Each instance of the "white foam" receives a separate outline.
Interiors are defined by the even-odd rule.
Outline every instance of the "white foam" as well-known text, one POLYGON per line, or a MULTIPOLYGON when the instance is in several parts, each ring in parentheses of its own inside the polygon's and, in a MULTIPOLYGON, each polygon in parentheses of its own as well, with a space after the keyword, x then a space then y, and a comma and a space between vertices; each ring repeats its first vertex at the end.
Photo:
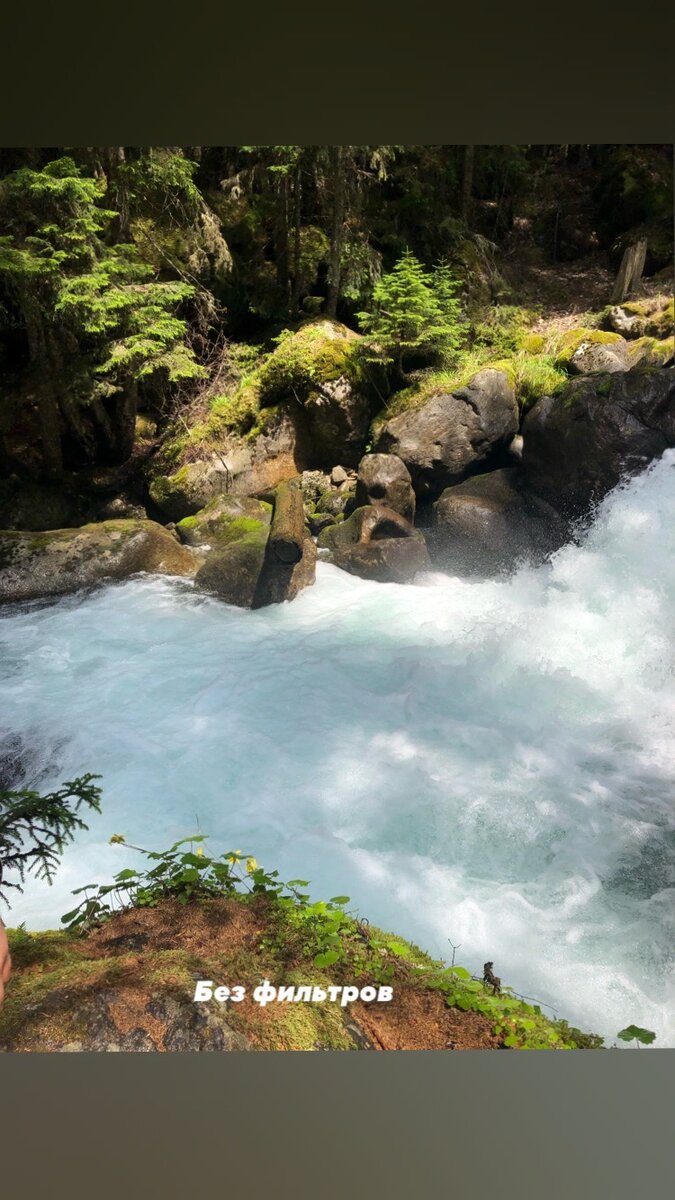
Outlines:
POLYGON ((35 928, 57 925, 75 885, 106 878, 129 862, 131 852, 106 844, 112 832, 155 850, 202 827, 214 848, 241 848, 288 877, 310 878, 315 895, 349 894, 362 914, 444 956, 459 942, 458 960, 474 970, 491 958, 501 978, 575 1022, 610 1037, 632 1021, 656 1030, 660 1047, 675 1044, 675 452, 668 452, 657 464, 606 499, 582 544, 565 546, 544 568, 524 567, 509 579, 483 580, 430 575, 415 586, 373 584, 319 563, 317 583, 293 602, 250 613, 199 596, 182 581, 142 578, 48 607, 0 613, 0 728, 22 735, 48 769, 42 788, 91 769, 103 775, 104 811, 66 853, 52 890, 31 880, 7 917, 35 928))

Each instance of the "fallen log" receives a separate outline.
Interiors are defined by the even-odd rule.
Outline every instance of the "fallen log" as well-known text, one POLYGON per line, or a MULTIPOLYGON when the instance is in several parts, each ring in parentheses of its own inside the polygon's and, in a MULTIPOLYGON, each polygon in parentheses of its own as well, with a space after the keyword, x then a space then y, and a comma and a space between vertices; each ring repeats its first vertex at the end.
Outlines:
POLYGON ((272 556, 285 565, 296 563, 303 557, 305 538, 305 527, 303 499, 297 480, 289 480, 278 485, 275 492, 274 507, 270 528, 269 547, 272 556))

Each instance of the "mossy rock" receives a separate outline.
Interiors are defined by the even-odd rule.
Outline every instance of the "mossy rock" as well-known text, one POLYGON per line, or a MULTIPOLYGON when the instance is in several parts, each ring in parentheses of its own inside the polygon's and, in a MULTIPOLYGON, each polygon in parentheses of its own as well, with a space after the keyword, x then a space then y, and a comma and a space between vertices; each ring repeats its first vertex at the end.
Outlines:
POLYGON ((319 386, 344 377, 354 384, 358 382, 360 375, 357 357, 360 340, 358 335, 336 321, 323 318, 306 323, 296 332, 287 335, 260 368, 257 378, 262 405, 272 404, 294 396, 302 402, 319 386))
POLYGON ((196 514, 184 518, 175 526, 182 541, 190 546, 224 546, 260 530, 267 531, 271 520, 272 508, 270 504, 249 497, 227 495, 216 497, 196 514))
POLYGON ((199 461, 186 464, 169 476, 157 476, 149 483, 149 492, 150 498, 163 517, 168 521, 179 522, 184 518, 198 512, 214 497, 225 492, 227 484, 227 474, 222 466, 211 461, 199 461))
POLYGON ((315 965, 316 948, 297 907, 281 907, 262 895, 193 898, 186 904, 173 897, 117 914, 86 932, 7 930, 14 967, 0 1014, 0 1052, 120 1051, 341 1050, 368 1049, 447 1049, 459 1035, 461 1048, 595 1048, 601 1039, 570 1028, 564 1021, 551 1021, 538 1010, 510 994, 506 986, 498 996, 460 967, 449 968, 400 936, 352 921, 339 936, 340 959, 328 969, 315 965), (290 1002, 271 1000, 264 1008, 253 999, 254 988, 265 978, 275 987, 321 989, 326 997, 330 988, 378 983, 383 974, 394 985, 391 1001, 382 1003, 290 1002), (195 979, 240 985, 246 991, 243 1001, 234 1004, 194 1003, 195 979), (391 1042, 392 1018, 396 1040, 391 1042))
POLYGON ((519 348, 528 354, 537 355, 543 352, 546 344, 546 339, 542 334, 531 333, 524 336, 520 341, 519 348))
POLYGON ((631 367, 651 368, 665 366, 673 357, 675 350, 675 340, 672 335, 662 340, 653 337, 645 336, 637 339, 629 344, 628 355, 629 362, 631 367))
POLYGON ((626 345, 623 337, 617 333, 595 329, 584 328, 568 330, 561 337, 560 348, 555 359, 556 365, 569 370, 575 355, 584 344, 594 346, 617 347, 626 345))
POLYGON ((139 572, 184 575, 193 574, 198 565, 197 559, 171 533, 155 522, 141 519, 122 519, 105 521, 74 528, 34 533, 11 531, 0 533, 0 602, 14 602, 70 593, 105 582, 125 579, 139 572))

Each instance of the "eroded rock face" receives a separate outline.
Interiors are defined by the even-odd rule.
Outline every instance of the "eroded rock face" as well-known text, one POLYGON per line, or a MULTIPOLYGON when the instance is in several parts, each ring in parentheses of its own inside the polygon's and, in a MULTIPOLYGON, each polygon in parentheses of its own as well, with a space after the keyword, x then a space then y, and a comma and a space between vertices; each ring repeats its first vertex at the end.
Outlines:
POLYGON ((513 387, 506 373, 490 368, 478 372, 466 387, 452 393, 438 393, 417 410, 405 413, 387 422, 380 431, 376 445, 376 452, 394 454, 404 462, 411 475, 413 486, 418 498, 429 499, 439 495, 444 488, 458 482, 503 451, 518 429, 518 410, 513 387))
POLYGON ((330 550, 332 563, 353 574, 375 581, 405 583, 410 582, 419 572, 430 569, 430 562, 424 538, 402 515, 384 506, 365 506, 359 508, 343 523, 324 530, 319 534, 318 545, 330 550))
POLYGON ((573 381, 554 397, 542 397, 526 417, 523 428, 524 442, 523 464, 527 486, 566 517, 582 516, 626 475, 638 472, 675 442, 675 368, 584 377, 573 381))
POLYGON ((267 416, 264 429, 254 439, 232 437, 223 445, 222 454, 229 476, 228 493, 235 495, 262 495, 272 492, 277 485, 298 475, 308 465, 308 453, 306 423, 303 412, 295 412, 292 406, 281 404, 267 416))
POLYGON ((433 507, 432 526, 427 535, 427 542, 432 561, 442 569, 460 573, 467 572, 485 574, 512 568, 521 560, 540 559, 565 541, 566 525, 549 505, 523 488, 521 472, 516 468, 508 468, 473 477, 445 491, 433 507))
POLYGON ((139 571, 184 576, 193 574, 198 564, 192 553, 164 528, 152 521, 131 519, 106 521, 73 529, 64 529, 37 533, 10 531, 0 532, 0 602, 16 602, 69 593, 104 582, 125 579, 139 571))
POLYGON ((401 459, 391 454, 366 454, 359 463, 355 500, 358 506, 378 504, 383 505, 399 513, 411 522, 415 519, 415 496, 409 471, 401 459))
POLYGON ((66 1015, 74 999, 67 989, 54 989, 37 1005, 31 1016, 34 1024, 46 1023, 51 1031, 34 1046, 29 1042, 29 1032, 22 1030, 19 1037, 0 1042, 0 1049, 5 1051, 82 1052, 228 1051, 253 1049, 248 1039, 235 1031, 227 1024, 222 1011, 209 1011, 210 1006, 193 1003, 190 995, 177 997, 162 990, 158 995, 122 986, 102 989, 87 997, 77 996, 77 1029, 60 1033, 57 1017, 61 1009, 66 1015))

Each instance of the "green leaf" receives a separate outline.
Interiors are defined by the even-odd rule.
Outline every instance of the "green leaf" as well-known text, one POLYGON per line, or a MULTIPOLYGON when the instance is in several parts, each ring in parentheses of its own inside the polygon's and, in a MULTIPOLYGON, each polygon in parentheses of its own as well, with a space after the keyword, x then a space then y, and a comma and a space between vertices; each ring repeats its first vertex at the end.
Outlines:
POLYGON ((656 1035, 653 1031, 650 1031, 635 1025, 630 1025, 618 1033, 617 1037, 625 1041, 630 1041, 634 1040, 647 1045, 651 1044, 655 1041, 656 1035))
POLYGON ((77 916, 80 911, 79 907, 74 910, 72 910, 61 917, 61 923, 68 923, 72 921, 77 916))
POLYGON ((330 902, 339 905, 343 905, 349 902, 350 898, 349 896, 336 896, 332 897, 330 902))
POLYGON ((318 954, 314 957, 314 964, 318 967, 326 967, 334 964, 340 959, 341 955, 339 951, 333 950, 329 950, 318 954))

